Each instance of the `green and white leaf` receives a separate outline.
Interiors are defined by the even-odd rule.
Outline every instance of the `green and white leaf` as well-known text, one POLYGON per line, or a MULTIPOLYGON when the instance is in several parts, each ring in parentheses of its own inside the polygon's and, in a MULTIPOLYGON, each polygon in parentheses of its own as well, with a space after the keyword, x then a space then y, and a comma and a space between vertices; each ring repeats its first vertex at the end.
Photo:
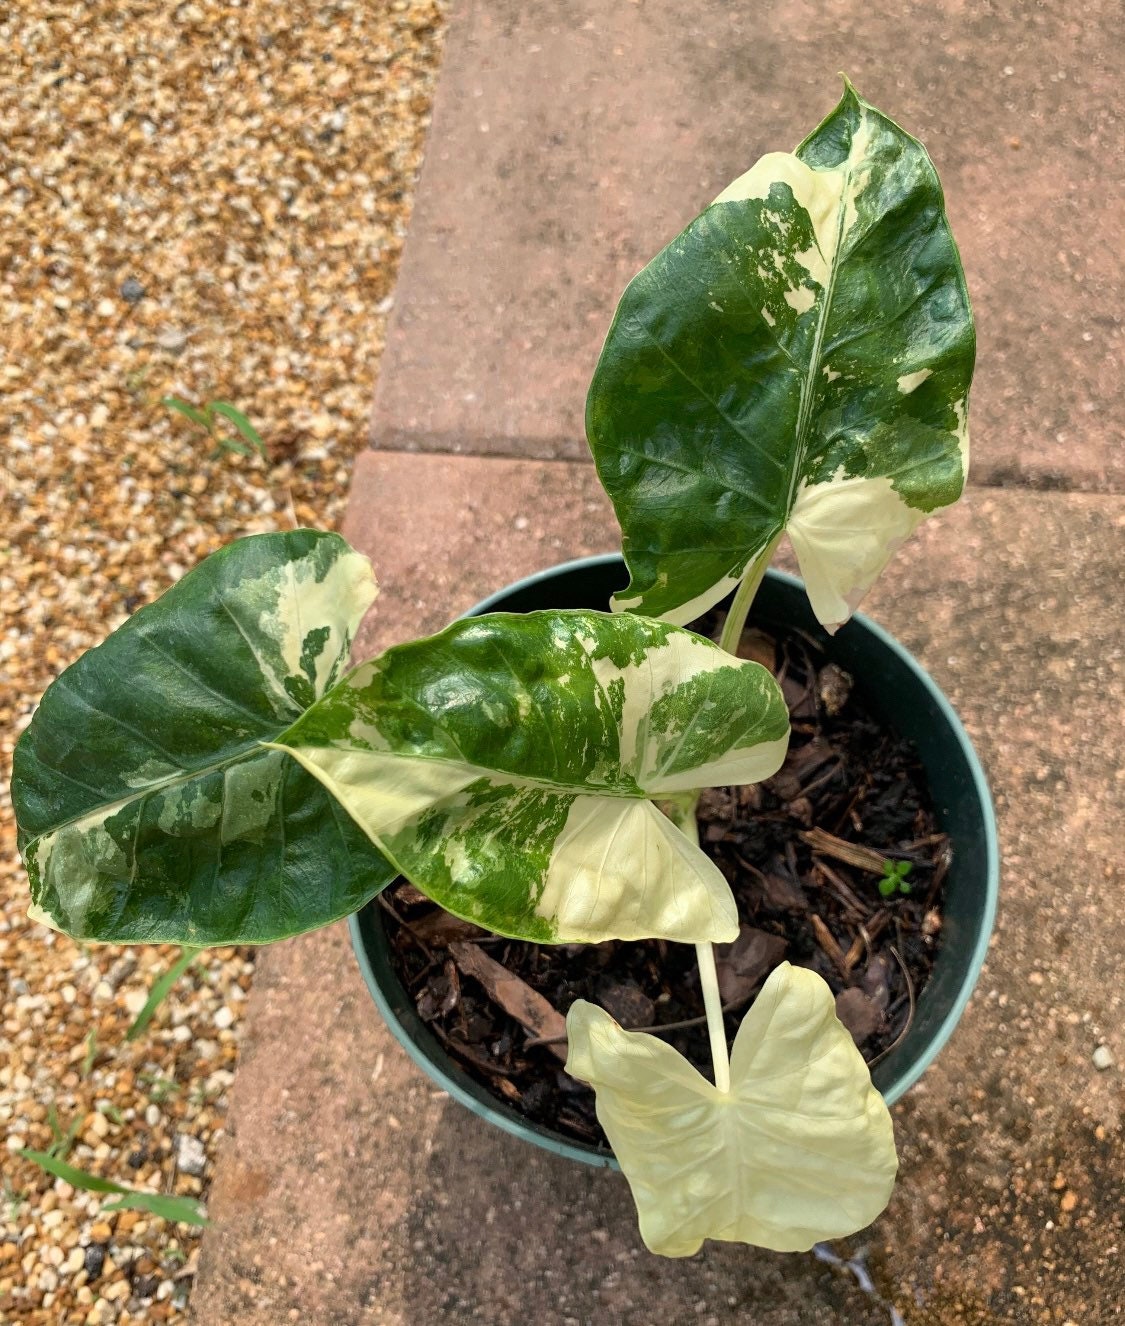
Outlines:
POLYGON ((738 932, 734 901, 723 874, 650 802, 714 784, 754 782, 773 774, 785 756, 789 720, 779 688, 765 668, 733 658, 698 636, 668 625, 629 616, 561 611, 485 616, 456 623, 430 639, 399 646, 360 668, 279 740, 338 800, 409 880, 448 910, 500 933, 547 943, 657 936, 689 942, 730 939, 738 932))
POLYGON ((723 1094, 668 1044, 649 1034, 623 1031, 607 1013, 586 1001, 575 1002, 568 1015, 568 1073, 595 1088, 597 1114, 633 1192, 645 1245, 665 1256, 691 1256, 707 1238, 747 1243, 779 1251, 806 1251, 817 1241, 847 1236, 869 1224, 886 1207, 898 1167, 890 1115, 850 1034, 836 1018, 833 996, 823 980, 810 971, 783 963, 771 974, 738 1031, 731 1055, 731 1091, 723 1094))
POLYGON ((357 909, 395 874, 314 778, 268 742, 286 730, 344 672, 355 630, 377 591, 369 563, 336 535, 302 530, 242 538, 213 555, 64 672, 49 689, 15 752, 13 790, 20 846, 29 873, 34 917, 78 938, 119 942, 175 942, 190 946, 267 942, 324 924, 357 909))
POLYGON ((967 409, 976 342, 965 282, 935 169, 922 146, 848 87, 839 106, 793 154, 770 153, 733 184, 632 281, 621 300, 590 389, 586 427, 597 468, 620 519, 631 582, 614 606, 688 623, 767 563, 783 533, 789 532, 817 618, 831 630, 846 621, 896 549, 926 515, 960 496, 968 464, 967 409))

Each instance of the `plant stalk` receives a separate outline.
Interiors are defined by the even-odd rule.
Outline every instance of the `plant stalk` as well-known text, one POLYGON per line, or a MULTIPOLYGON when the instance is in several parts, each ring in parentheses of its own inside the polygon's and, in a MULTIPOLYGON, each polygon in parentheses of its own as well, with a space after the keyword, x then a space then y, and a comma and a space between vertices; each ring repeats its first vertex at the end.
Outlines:
POLYGON ((751 569, 739 585, 720 636, 719 646, 726 652, 737 655, 738 647, 751 606, 782 536, 780 530, 761 553, 751 569))
MULTIPOLYGON (((698 943, 696 952, 704 1001, 716 1089, 721 1093, 730 1094, 730 1064, 713 946, 709 943, 698 943)), ((720 637, 719 646, 726 652, 736 656, 750 608, 782 536, 780 530, 762 552, 736 592, 720 637)), ((698 828, 695 811, 699 793, 673 809, 673 819, 692 842, 698 843, 698 828)))
MULTIPOLYGON (((720 1092, 728 1095, 730 1087, 730 1069, 723 1014, 713 947, 708 941, 695 945, 701 981, 716 1089, 720 1092)), ((694 808, 699 797, 693 796, 682 801, 666 803, 666 812, 677 826, 694 844, 698 844, 698 825, 694 808)))
POLYGON ((696 944, 696 952, 704 1000, 716 1088, 721 1094, 730 1094, 730 1065, 713 946, 709 943, 696 944))

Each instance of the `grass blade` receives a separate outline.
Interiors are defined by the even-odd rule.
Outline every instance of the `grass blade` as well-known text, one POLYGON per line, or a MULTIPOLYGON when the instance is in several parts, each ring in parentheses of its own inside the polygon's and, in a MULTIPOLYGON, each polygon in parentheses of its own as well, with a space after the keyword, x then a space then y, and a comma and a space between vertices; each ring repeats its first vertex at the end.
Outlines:
POLYGON ((23 1148, 18 1154, 58 1178, 62 1179, 76 1188, 88 1191, 117 1194, 124 1194, 130 1191, 121 1185, 109 1180, 82 1171, 50 1154, 23 1148))
POLYGON ((211 431, 211 423, 206 414, 182 399, 175 396, 161 397, 161 404, 170 409, 179 413, 208 433, 211 431))
POLYGON ((119 1198, 105 1205, 102 1210, 106 1213, 124 1209, 142 1210, 167 1220, 202 1227, 207 1226, 210 1222, 202 1213, 199 1202, 195 1198, 173 1196, 136 1191, 128 1191, 119 1198))
POLYGON ((262 439, 245 415, 226 402, 211 402, 208 409, 214 414, 220 415, 232 423, 243 438, 258 450, 259 454, 264 458, 266 457, 266 446, 262 439))
POLYGON ((24 1148, 19 1151, 20 1156, 78 1189, 115 1195, 116 1200, 102 1207, 105 1212, 127 1209, 143 1210, 170 1221, 205 1227, 209 1222, 203 1214, 198 1199, 141 1192, 78 1169, 49 1154, 24 1148))
POLYGON ((234 453, 249 457, 255 454, 252 448, 244 443, 234 438, 222 438, 212 454, 212 458, 216 458, 225 453, 234 453))
POLYGON ((126 1041, 133 1041, 145 1030, 159 1005, 182 975, 192 963, 201 950, 193 948, 184 948, 176 961, 153 985, 148 999, 126 1033, 126 1041))

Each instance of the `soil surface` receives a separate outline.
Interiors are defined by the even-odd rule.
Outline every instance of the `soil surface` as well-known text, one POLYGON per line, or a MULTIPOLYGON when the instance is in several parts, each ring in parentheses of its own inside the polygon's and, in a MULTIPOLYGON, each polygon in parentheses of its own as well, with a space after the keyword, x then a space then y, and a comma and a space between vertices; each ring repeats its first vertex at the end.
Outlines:
MULTIPOLYGON (((732 884, 742 924, 738 940, 716 949, 729 1040, 773 967, 786 960, 822 975, 837 998, 837 1012, 871 1066, 883 1058, 905 1033, 933 965, 940 936, 943 883, 949 862, 949 840, 938 832, 922 767, 911 745, 877 721, 848 674, 829 661, 813 638, 795 630, 777 637, 755 627, 745 631, 739 653, 772 669, 789 705, 792 729, 789 753, 779 774, 757 786, 708 789, 698 808, 700 843, 732 884), (888 877, 887 862, 898 863, 899 884, 888 877)), ((565 1074, 565 1013, 578 997, 600 1004, 626 1028, 654 1030, 710 1077, 710 1053, 694 948, 659 940, 581 945, 537 945, 495 936, 442 910, 401 880, 378 898, 398 974, 422 1018, 459 1064, 501 1100, 532 1120, 592 1146, 608 1147, 595 1115, 593 1091, 565 1074)), ((722 614, 716 610, 693 628, 716 637, 722 614)))

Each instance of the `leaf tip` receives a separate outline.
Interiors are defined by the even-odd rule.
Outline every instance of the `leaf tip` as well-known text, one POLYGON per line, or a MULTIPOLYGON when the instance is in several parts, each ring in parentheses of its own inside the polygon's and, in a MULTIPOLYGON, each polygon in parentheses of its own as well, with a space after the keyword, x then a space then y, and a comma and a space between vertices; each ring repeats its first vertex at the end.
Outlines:
POLYGON ((846 73, 840 69, 838 76, 844 85, 844 90, 841 101, 841 107, 850 104, 863 105, 867 104, 846 73))
POLYGON ((27 918, 33 923, 39 923, 58 933, 64 933, 56 920, 37 904, 32 901, 27 908, 27 918))

